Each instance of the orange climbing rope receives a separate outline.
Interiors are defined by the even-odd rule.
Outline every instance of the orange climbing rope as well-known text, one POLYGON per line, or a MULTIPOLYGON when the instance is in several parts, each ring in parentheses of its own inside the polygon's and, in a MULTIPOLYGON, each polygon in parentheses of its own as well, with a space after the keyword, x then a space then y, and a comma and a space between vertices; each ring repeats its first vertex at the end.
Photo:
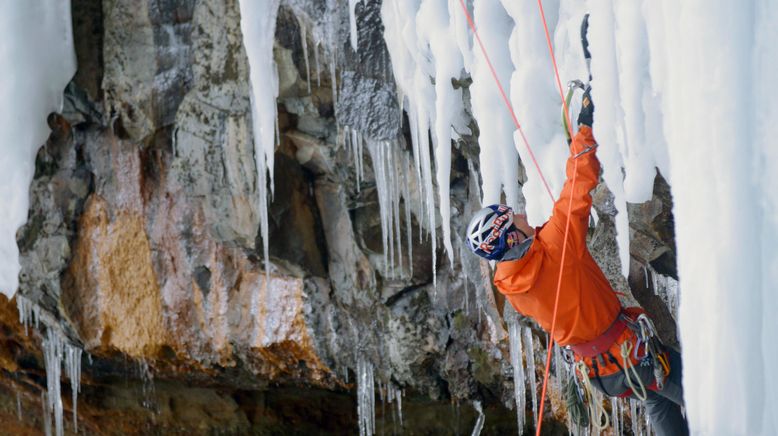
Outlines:
MULTIPOLYGON (((556 292, 550 332, 543 385, 537 422, 536 435, 540 435, 548 378, 550 370, 551 355, 554 342, 553 337, 557 316, 559 299, 566 256, 567 242, 569 234, 570 216, 572 205, 572 195, 567 210, 567 219, 565 227, 559 277, 556 292)), ((505 104, 508 109, 544 185, 553 203, 554 197, 540 168, 513 109, 501 84, 498 76, 490 60, 486 50, 479 36, 474 23, 463 0, 459 1, 470 27, 485 59, 505 104)), ((567 124, 571 138, 573 137, 572 126, 569 117, 569 111, 565 100, 557 65, 548 29, 542 4, 542 0, 538 0, 538 4, 558 88, 567 120, 567 124)), ((578 161, 574 159, 574 167, 571 190, 575 191, 578 161)))

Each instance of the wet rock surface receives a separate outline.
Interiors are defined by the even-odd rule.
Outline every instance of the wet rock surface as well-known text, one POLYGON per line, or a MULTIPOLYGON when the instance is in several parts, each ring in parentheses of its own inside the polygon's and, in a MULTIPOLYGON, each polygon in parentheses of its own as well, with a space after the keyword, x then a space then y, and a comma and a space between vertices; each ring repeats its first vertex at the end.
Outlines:
MULTIPOLYGON (((451 174, 453 263, 440 248, 434 257, 425 217, 418 212, 419 186, 414 177, 404 180, 410 192, 397 206, 404 219, 395 228, 403 238, 403 261, 389 269, 382 235, 375 163, 366 149, 361 160, 354 155, 349 130, 410 152, 408 130, 401 111, 382 34, 378 2, 357 3, 359 51, 352 51, 345 2, 284 1, 279 15, 274 52, 279 74, 279 139, 275 159, 275 188, 269 208, 271 271, 265 271, 260 247, 257 175, 252 138, 248 65, 241 35, 238 0, 180 1, 72 0, 79 71, 66 92, 64 113, 50 116, 51 136, 38 154, 28 223, 17 233, 23 267, 19 296, 42 308, 41 326, 27 334, 17 320, 14 302, 0 301, 3 347, 0 356, 0 419, 22 434, 37 434, 42 428, 40 394, 46 383, 40 344, 44 330, 54 328, 85 351, 79 418, 89 433, 104 434, 216 433, 221 434, 340 434, 357 432, 355 382, 358 359, 373 363, 376 380, 405 389, 402 428, 393 405, 377 406, 378 427, 408 434, 468 434, 477 417, 470 401, 483 401, 487 417, 484 435, 516 432, 512 378, 503 313, 505 301, 491 286, 489 264, 469 254, 460 239, 469 216, 481 206, 477 175, 477 124, 470 122, 474 134, 454 144, 451 174), (15 392, 20 392, 25 419, 15 420, 15 392)), ((599 221, 590 233, 591 250, 618 291, 626 293, 625 304, 637 301, 655 314, 661 335, 676 345, 673 313, 645 275, 676 276, 669 187, 658 177, 653 200, 629 207, 632 254, 629 280, 621 276, 609 193, 603 184, 594 194, 599 221)), ((549 410, 549 423, 560 419, 549 410)), ((546 338, 536 329, 537 344, 546 338)), ((63 378, 63 398, 70 398, 63 378)))

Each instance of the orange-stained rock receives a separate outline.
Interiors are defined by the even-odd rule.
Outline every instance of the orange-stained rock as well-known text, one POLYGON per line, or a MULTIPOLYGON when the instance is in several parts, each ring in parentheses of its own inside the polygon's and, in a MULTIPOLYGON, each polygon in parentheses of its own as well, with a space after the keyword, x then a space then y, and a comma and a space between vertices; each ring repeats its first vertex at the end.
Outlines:
POLYGON ((113 218, 104 199, 94 194, 88 200, 80 222, 79 234, 75 246, 73 259, 66 273, 66 282, 70 285, 64 287, 63 295, 69 315, 78 326, 79 334, 87 349, 105 347, 118 350, 132 357, 139 357, 154 353, 165 341, 167 333, 163 323, 159 289, 151 261, 151 252, 142 217, 131 211, 113 211, 113 218))
POLYGON ((234 241, 219 239, 201 196, 187 191, 177 173, 161 174, 152 181, 144 174, 143 156, 138 145, 104 133, 100 139, 100 155, 93 162, 99 178, 115 180, 110 186, 98 186, 88 199, 79 221, 70 264, 62 279, 62 302, 67 316, 75 325, 87 351, 93 355, 108 357, 117 352, 174 371, 184 368, 216 371, 220 368, 242 368, 254 374, 259 382, 273 382, 282 379, 331 386, 334 379, 316 349, 311 320, 304 272, 295 267, 274 266, 268 282, 262 263, 234 241))

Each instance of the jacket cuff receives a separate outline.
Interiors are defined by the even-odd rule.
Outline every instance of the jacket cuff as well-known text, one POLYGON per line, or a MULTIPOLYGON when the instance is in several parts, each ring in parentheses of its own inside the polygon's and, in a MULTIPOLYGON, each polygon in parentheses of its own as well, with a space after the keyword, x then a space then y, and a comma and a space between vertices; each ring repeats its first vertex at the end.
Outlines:
POLYGON ((581 125, 575 136, 570 148, 572 154, 576 157, 594 149, 597 145, 593 135, 592 128, 588 126, 581 125))

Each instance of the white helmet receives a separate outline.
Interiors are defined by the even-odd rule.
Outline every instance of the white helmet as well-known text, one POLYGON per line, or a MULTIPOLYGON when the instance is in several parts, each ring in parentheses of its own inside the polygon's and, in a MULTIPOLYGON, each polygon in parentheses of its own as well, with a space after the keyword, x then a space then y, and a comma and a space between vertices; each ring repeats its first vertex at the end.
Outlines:
POLYGON ((513 227, 513 212, 511 208, 505 205, 491 205, 476 212, 468 225, 466 238, 468 247, 476 254, 489 260, 500 259, 509 247, 505 237, 509 228, 513 227))

